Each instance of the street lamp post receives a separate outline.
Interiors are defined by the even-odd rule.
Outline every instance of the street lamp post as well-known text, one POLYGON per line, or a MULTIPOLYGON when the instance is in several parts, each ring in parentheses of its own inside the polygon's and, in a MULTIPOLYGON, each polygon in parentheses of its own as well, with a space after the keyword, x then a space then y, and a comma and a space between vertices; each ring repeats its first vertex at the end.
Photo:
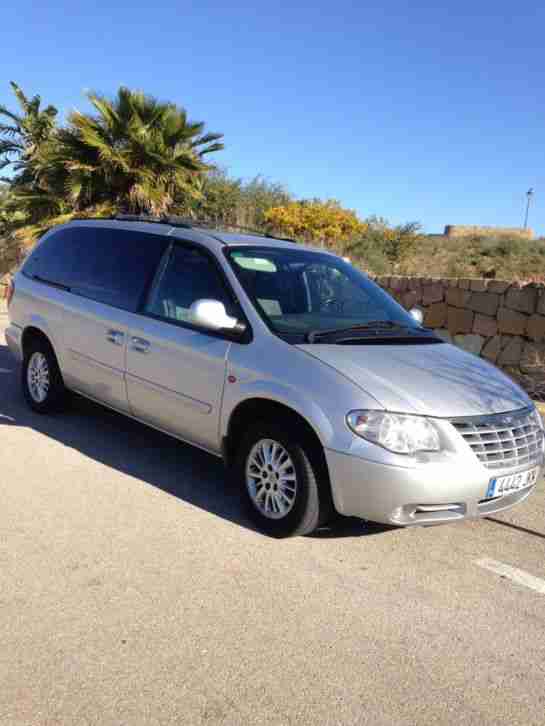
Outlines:
POLYGON ((524 227, 525 231, 527 229, 528 221, 528 216, 530 204, 532 198, 534 193, 533 188, 530 188, 526 194, 527 198, 527 202, 526 206, 524 222, 524 227))

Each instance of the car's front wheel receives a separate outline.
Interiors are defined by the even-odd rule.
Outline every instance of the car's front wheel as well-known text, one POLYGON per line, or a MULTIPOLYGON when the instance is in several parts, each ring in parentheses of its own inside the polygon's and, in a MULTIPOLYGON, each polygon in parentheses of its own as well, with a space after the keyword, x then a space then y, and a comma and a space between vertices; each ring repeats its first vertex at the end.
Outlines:
POLYGON ((296 428, 264 422, 258 423, 246 432, 238 449, 236 464, 236 474, 248 514, 260 529, 273 536, 282 537, 308 534, 325 522, 330 514, 330 495, 326 472, 315 445, 297 433, 296 428))
POLYGON ((22 386, 24 397, 31 408, 38 413, 50 413, 58 410, 64 400, 66 391, 55 355, 50 345, 44 340, 38 339, 30 343, 25 351, 22 369, 22 386))

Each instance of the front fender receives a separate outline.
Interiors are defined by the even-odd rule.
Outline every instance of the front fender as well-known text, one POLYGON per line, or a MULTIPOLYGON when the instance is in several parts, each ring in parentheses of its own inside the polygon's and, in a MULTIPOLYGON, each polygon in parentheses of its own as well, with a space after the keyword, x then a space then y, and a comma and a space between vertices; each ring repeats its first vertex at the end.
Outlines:
POLYGON ((336 370, 316 358, 269 333, 264 336, 256 335, 256 339, 249 345, 232 345, 229 350, 227 361, 223 400, 219 428, 220 442, 226 434, 231 416, 237 405, 249 399, 258 398, 282 404, 300 415, 313 429, 324 447, 344 451, 349 451, 355 437, 346 424, 345 418, 348 411, 360 408, 375 408, 377 403, 372 397, 336 370))
POLYGON ((227 435, 230 420, 233 413, 239 404, 251 399, 262 399, 283 405, 287 408, 294 411, 307 421, 314 430, 324 447, 329 446, 333 440, 335 431, 334 423, 320 406, 305 393, 291 386, 268 380, 237 381, 235 382, 226 381, 220 423, 220 441, 227 435))

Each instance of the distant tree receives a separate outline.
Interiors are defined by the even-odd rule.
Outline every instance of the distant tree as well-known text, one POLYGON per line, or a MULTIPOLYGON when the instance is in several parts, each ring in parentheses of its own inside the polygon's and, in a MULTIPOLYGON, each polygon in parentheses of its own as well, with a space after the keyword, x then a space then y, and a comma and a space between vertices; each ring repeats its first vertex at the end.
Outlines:
POLYGON ((284 185, 270 181, 259 175, 242 185, 242 197, 238 213, 239 223, 250 227, 262 228, 268 226, 267 214, 272 208, 289 205, 292 201, 292 197, 284 185))
POLYGON ((167 213, 180 197, 199 196, 197 180, 212 167, 204 161, 206 156, 223 148, 221 133, 204 133, 204 122, 189 121, 186 110, 171 103, 160 102, 151 96, 122 87, 113 101, 92 93, 87 96, 96 110, 96 115, 74 112, 69 117, 67 127, 59 130, 51 144, 47 145, 39 162, 38 176, 44 189, 64 189, 66 199, 76 210, 102 203, 109 203, 121 210, 135 212, 167 213))
POLYGON ((291 196, 284 186, 271 182, 260 176, 255 177, 248 182, 230 177, 224 170, 216 169, 202 177, 199 189, 201 194, 199 198, 178 207, 179 212, 223 226, 237 226, 258 229, 264 228, 265 214, 270 208, 291 202, 291 196))
POLYGON ((401 272, 409 259, 415 252, 422 239, 420 223, 414 222, 396 226, 390 226, 384 218, 373 216, 365 220, 366 227, 362 234, 355 236, 345 248, 345 252, 366 267, 377 273, 384 273, 390 271, 401 272))
POLYGON ((12 81, 11 86, 20 108, 19 112, 11 111, 5 105, 0 105, 0 170, 11 165, 15 174, 20 173, 24 176, 29 164, 42 145, 50 138, 56 126, 57 109, 52 104, 41 110, 41 97, 36 95, 29 99, 17 84, 12 81))

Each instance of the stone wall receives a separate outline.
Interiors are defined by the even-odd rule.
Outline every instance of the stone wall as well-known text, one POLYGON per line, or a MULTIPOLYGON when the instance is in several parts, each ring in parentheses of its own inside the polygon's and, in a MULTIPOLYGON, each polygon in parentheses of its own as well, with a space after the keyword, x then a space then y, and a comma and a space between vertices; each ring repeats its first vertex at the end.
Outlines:
POLYGON ((462 238, 473 237, 502 238, 511 239, 516 238, 529 240, 533 239, 535 233, 530 229, 497 227, 475 226, 461 225, 446 225, 444 233, 447 237, 462 238))
POLYGON ((512 372, 545 379, 545 285, 535 283, 524 285, 501 280, 425 278, 392 276, 375 278, 378 283, 391 294, 407 309, 418 307, 423 310, 425 325, 436 330, 442 337, 470 352, 481 356, 512 372))

